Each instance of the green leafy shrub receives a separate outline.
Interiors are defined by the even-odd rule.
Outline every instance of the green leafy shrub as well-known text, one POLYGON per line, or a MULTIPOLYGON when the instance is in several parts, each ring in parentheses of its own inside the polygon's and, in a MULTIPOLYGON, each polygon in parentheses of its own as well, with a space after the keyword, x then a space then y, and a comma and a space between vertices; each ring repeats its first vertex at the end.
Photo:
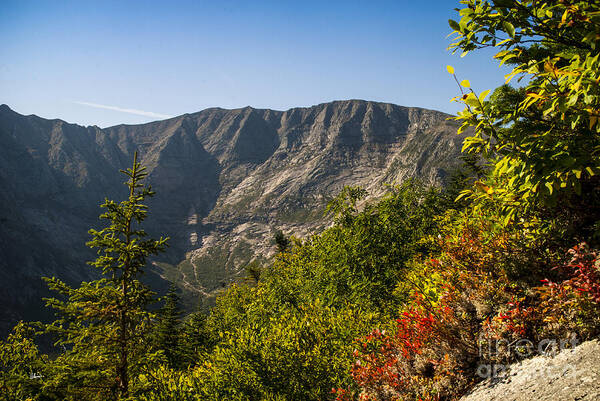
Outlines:
POLYGON ((336 390, 339 400, 354 399, 376 400, 399 399, 448 399, 459 396, 473 383, 477 381, 477 370, 481 365, 512 362, 518 358, 503 346, 516 339, 525 338, 537 341, 544 326, 535 317, 540 315, 540 309, 533 305, 535 288, 541 279, 560 258, 540 245, 548 243, 540 238, 536 240, 524 233, 520 225, 503 225, 498 210, 475 208, 449 218, 451 223, 441 228, 437 237, 440 252, 434 257, 413 264, 412 269, 399 284, 397 291, 411 293, 393 330, 386 333, 376 330, 369 336, 359 338, 353 371, 354 385, 336 390), (481 349, 490 349, 483 354, 481 349))
POLYGON ((413 181, 391 189, 389 194, 377 202, 359 205, 363 190, 348 188, 329 205, 335 222, 331 228, 304 241, 293 239, 273 265, 261 268, 260 279, 249 284, 240 283, 232 286, 220 297, 205 324, 209 346, 197 353, 197 361, 187 377, 196 394, 201 394, 202 399, 237 399, 260 400, 275 397, 286 399, 320 400, 330 398, 332 387, 350 386, 351 376, 347 367, 353 362, 353 338, 368 334, 372 326, 392 326, 388 320, 396 314, 396 306, 403 302, 395 290, 400 278, 411 271, 411 262, 416 254, 429 254, 438 244, 423 238, 435 232, 438 222, 436 217, 448 204, 438 190, 424 188, 413 181))

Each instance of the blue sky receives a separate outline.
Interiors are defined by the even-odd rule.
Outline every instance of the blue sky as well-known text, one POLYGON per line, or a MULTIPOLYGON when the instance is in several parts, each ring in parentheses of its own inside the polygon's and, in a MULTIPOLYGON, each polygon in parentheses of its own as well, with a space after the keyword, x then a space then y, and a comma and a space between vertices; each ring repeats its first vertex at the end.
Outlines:
POLYGON ((450 29, 446 20, 456 17, 457 0, 395 1, 200 1, 53 1, 1 0, 0 8, 0 103, 5 103, 18 112, 87 125, 109 126, 121 123, 135 124, 215 107, 234 108, 248 106, 281 110, 336 100, 356 98, 429 108, 454 113, 461 107, 448 101, 459 90, 444 66, 451 63, 461 79, 468 78, 475 90, 491 89, 502 83, 505 70, 498 68, 490 52, 474 53, 461 58, 446 51, 450 29))

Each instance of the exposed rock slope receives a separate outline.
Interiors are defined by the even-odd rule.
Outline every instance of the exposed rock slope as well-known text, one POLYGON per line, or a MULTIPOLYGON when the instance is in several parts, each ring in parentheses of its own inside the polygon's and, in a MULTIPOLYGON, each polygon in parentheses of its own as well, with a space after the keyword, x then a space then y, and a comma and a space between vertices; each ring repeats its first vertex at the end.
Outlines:
POLYGON ((122 199, 125 195, 122 177, 116 172, 130 165, 134 150, 139 150, 142 163, 148 167, 149 180, 158 193, 151 201, 151 214, 147 226, 151 233, 171 235, 171 250, 156 263, 156 272, 192 292, 206 294, 225 285, 253 257, 268 257, 273 251, 270 239, 275 228, 301 236, 324 224, 322 213, 325 202, 345 185, 362 185, 374 196, 382 192, 384 183, 398 183, 410 177, 417 177, 431 183, 441 183, 450 168, 456 164, 461 140, 456 134, 457 125, 441 112, 351 99, 280 112, 248 108, 229 110, 215 108, 143 125, 122 125, 109 128, 87 127, 15 113, 6 106, 0 106, 0 196, 0 302, 7 306, 1 319, 9 322, 22 315, 23 307, 31 303, 31 311, 40 309, 41 275, 55 275, 73 283, 88 277, 90 270, 83 262, 94 257, 84 245, 89 227, 98 227, 99 204, 106 198, 122 199))
POLYGON ((573 349, 565 350, 561 352, 553 358, 541 356, 536 357, 511 366, 507 373, 498 378, 481 383, 468 395, 462 398, 461 401, 591 401, 600 400, 600 344, 597 340, 584 343, 573 349))

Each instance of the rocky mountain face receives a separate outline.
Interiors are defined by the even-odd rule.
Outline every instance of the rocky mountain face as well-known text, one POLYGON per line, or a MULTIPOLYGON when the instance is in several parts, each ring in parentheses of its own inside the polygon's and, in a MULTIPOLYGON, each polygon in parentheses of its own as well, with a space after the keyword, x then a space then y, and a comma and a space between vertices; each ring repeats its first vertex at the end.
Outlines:
POLYGON ((154 261, 148 280, 159 289, 165 286, 165 279, 176 282, 192 297, 209 296, 235 279, 250 260, 269 258, 274 252, 272 237, 275 229, 301 237, 327 224, 322 214, 327 201, 346 185, 361 185, 374 197, 384 192, 384 183, 398 183, 413 176, 431 184, 440 184, 456 164, 462 138, 456 135, 457 125, 441 112, 366 101, 349 100, 281 111, 247 108, 232 110, 215 108, 162 121, 139 125, 121 125, 104 129, 22 115, 0 105, 0 248, 0 301, 5 305, 0 312, 0 320, 6 324, 24 316, 33 319, 41 308, 40 296, 46 294, 40 276, 55 276, 74 284, 90 277, 93 270, 84 263, 95 255, 85 247, 89 227, 101 228, 99 205, 106 197, 121 201, 127 194, 119 169, 128 168, 137 150, 149 173, 148 181, 158 193, 150 202, 150 215, 146 225, 150 234, 171 236, 171 247, 167 253, 154 261))

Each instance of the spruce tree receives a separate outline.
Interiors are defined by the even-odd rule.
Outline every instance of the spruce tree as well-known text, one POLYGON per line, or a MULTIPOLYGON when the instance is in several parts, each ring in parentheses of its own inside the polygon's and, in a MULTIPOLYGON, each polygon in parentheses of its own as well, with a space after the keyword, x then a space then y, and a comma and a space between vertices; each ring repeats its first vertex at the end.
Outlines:
POLYGON ((279 253, 280 252, 286 252, 290 246, 291 244, 291 240, 287 237, 285 235, 281 230, 277 230, 274 235, 275 244, 276 244, 279 253))
POLYGON ((48 359, 47 355, 40 353, 34 339, 35 335, 34 327, 21 321, 13 329, 6 340, 0 340, 0 401, 25 400, 34 400, 43 399, 41 388, 42 383, 41 380, 46 374, 48 359))
POLYGON ((61 389, 69 399, 124 399, 132 396, 132 384, 143 366, 149 363, 149 332, 151 325, 151 314, 147 308, 153 301, 153 292, 138 280, 145 268, 147 257, 165 250, 168 238, 150 239, 139 224, 147 217, 148 207, 143 203, 146 198, 155 195, 150 187, 141 184, 148 174, 138 161, 136 151, 132 168, 122 172, 128 177, 129 198, 119 203, 106 199, 101 207, 107 210, 99 218, 108 221, 109 225, 99 231, 90 229, 92 240, 87 243, 89 247, 97 249, 98 259, 88 263, 101 271, 102 278, 94 281, 81 283, 80 288, 73 288, 56 278, 45 278, 50 288, 61 295, 61 299, 46 299, 48 306, 56 309, 58 320, 47 327, 48 331, 58 336, 57 344, 65 350, 54 363, 55 371, 47 384, 61 389))
POLYGON ((180 335, 180 318, 181 314, 180 301, 176 288, 173 284, 165 297, 165 304, 159 311, 158 316, 158 320, 155 332, 155 348, 164 354, 170 366, 174 368, 181 366, 181 360, 180 343, 179 339, 180 335))
POLYGON ((203 311, 199 310, 198 312, 192 313, 183 325, 182 331, 181 352, 182 364, 189 366, 196 366, 201 360, 201 356, 204 351, 208 351, 211 347, 212 343, 209 331, 207 325, 207 316, 203 311))

